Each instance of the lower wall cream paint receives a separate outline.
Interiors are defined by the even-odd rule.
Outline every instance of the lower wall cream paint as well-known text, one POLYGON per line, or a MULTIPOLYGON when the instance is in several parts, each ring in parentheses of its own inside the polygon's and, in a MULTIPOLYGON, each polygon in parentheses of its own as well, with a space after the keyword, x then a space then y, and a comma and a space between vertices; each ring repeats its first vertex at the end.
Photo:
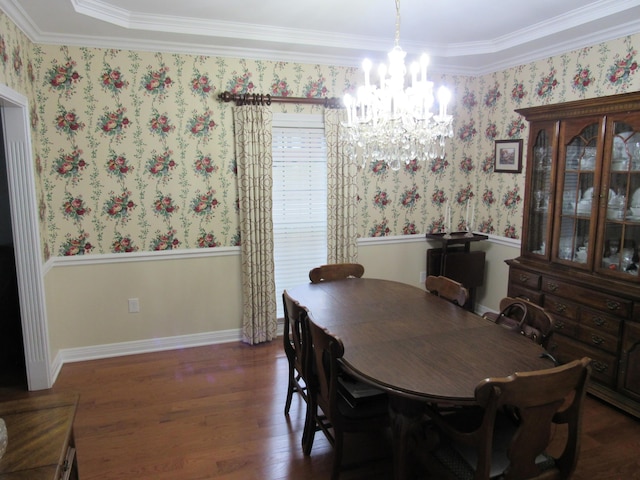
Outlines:
MULTIPOLYGON (((170 256, 133 256, 128 258, 109 256, 99 260, 88 258, 72 262, 54 261, 46 273, 45 284, 52 371, 56 377, 64 363, 101 358, 240 340, 242 311, 240 250, 235 247, 213 255, 208 254, 178 252, 170 256), (140 313, 128 313, 128 298, 139 298, 140 313)), ((365 276, 397 281, 425 288, 420 281, 420 273, 426 270, 426 249, 440 246, 417 236, 360 239, 358 261, 365 266, 365 276)), ((486 250, 485 284, 477 290, 476 312, 496 310, 501 298, 506 296, 508 269, 504 261, 519 255, 519 242, 492 236, 488 241, 475 243, 473 249, 486 250)))

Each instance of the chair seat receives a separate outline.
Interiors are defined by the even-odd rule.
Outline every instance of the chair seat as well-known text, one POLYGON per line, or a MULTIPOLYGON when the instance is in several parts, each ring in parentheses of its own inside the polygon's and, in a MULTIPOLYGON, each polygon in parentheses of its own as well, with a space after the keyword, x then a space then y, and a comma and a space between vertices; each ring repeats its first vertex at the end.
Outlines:
POLYGON ((349 404, 352 408, 356 408, 363 404, 378 400, 381 398, 386 398, 386 392, 368 383, 362 382, 346 374, 343 374, 338 377, 338 392, 349 404))
POLYGON ((334 454, 331 478, 335 480, 339 478, 342 462, 344 438, 345 433, 381 432, 389 428, 389 415, 386 392, 349 377, 340 364, 344 354, 344 345, 341 339, 328 330, 317 325, 308 317, 308 344, 312 353, 311 358, 316 369, 313 379, 309 382, 311 407, 305 421, 305 442, 303 446, 303 454, 310 455, 316 430, 320 429, 334 448, 334 454))
MULTIPOLYGON (((475 480, 475 467, 478 461, 478 450, 472 446, 450 441, 446 441, 439 444, 432 454, 456 479, 465 480, 475 480)), ((517 429, 513 419, 500 413, 496 418, 491 459, 490 479, 498 478, 504 473, 510 462, 507 456, 507 451, 510 441, 517 429)), ((541 472, 554 467, 556 462, 552 457, 543 453, 536 458, 535 462, 540 468, 541 472)))
POLYGON ((355 419, 386 415, 388 412, 388 398, 386 392, 371 385, 345 376, 338 377, 338 406, 341 414, 346 417, 355 419))

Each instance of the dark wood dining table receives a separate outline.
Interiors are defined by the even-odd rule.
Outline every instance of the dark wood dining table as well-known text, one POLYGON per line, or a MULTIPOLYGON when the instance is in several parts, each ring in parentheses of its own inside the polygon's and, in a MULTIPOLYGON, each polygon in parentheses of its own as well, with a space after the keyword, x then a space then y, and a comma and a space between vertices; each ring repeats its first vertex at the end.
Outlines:
POLYGON ((308 311, 309 317, 316 324, 326 328, 342 339, 345 349, 343 363, 346 369, 361 379, 386 390, 389 394, 394 456, 394 479, 405 479, 409 473, 408 464, 407 440, 421 420, 425 402, 458 405, 474 404, 474 391, 477 384, 486 377, 505 377, 515 372, 539 370, 554 367, 552 361, 540 356, 544 351, 541 346, 494 323, 415 286, 393 281, 368 278, 350 279, 301 285, 287 290, 290 296, 308 311))

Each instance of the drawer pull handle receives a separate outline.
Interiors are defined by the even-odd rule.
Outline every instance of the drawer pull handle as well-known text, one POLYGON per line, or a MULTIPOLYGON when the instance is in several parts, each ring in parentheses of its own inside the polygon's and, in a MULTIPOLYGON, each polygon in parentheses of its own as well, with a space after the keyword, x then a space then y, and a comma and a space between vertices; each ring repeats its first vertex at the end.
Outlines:
POLYGON ((592 343, 596 345, 600 345, 604 343, 605 339, 601 337, 596 335, 591 335, 592 343))
POLYGON ((559 303, 555 305, 555 310, 559 313, 564 313, 567 309, 567 305, 559 303))
POLYGON ((597 326, 602 327, 606 325, 607 324, 606 320, 601 317, 593 317, 592 319, 594 324, 597 326))
POLYGON ((554 326, 556 330, 560 330, 564 329, 565 325, 564 322, 560 321, 557 321, 554 325, 554 326))
POLYGON ((605 373, 608 369, 608 364, 598 361, 594 361, 590 364, 593 368, 593 369, 600 373, 605 373))
POLYGON ((606 305, 609 310, 616 310, 620 309, 621 306, 620 303, 612 300, 607 300, 606 303, 606 305))
POLYGON ((519 278, 522 283, 526 283, 529 279, 529 276, 525 274, 521 274, 520 273, 519 278))
POLYGON ((548 282, 547 285, 549 290, 553 292, 555 292, 558 288, 558 284, 552 282, 548 282))

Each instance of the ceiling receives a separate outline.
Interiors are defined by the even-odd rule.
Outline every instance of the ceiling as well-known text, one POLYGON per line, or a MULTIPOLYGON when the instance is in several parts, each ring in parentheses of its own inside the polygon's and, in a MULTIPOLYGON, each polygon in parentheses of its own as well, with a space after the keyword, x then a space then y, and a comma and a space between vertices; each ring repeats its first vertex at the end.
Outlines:
MULTIPOLYGON (((394 0, 324 0, 320 2, 304 0, 238 0, 225 2, 210 0, 0 0, 0 7, 35 43, 171 52, 349 66, 358 66, 365 57, 384 62, 394 42, 396 6, 394 0)), ((400 46, 407 51, 409 62, 423 51, 431 54, 433 69, 442 73, 477 75, 496 71, 586 46, 640 32, 640 0, 541 0, 518 2, 510 0, 401 0, 400 46)))

